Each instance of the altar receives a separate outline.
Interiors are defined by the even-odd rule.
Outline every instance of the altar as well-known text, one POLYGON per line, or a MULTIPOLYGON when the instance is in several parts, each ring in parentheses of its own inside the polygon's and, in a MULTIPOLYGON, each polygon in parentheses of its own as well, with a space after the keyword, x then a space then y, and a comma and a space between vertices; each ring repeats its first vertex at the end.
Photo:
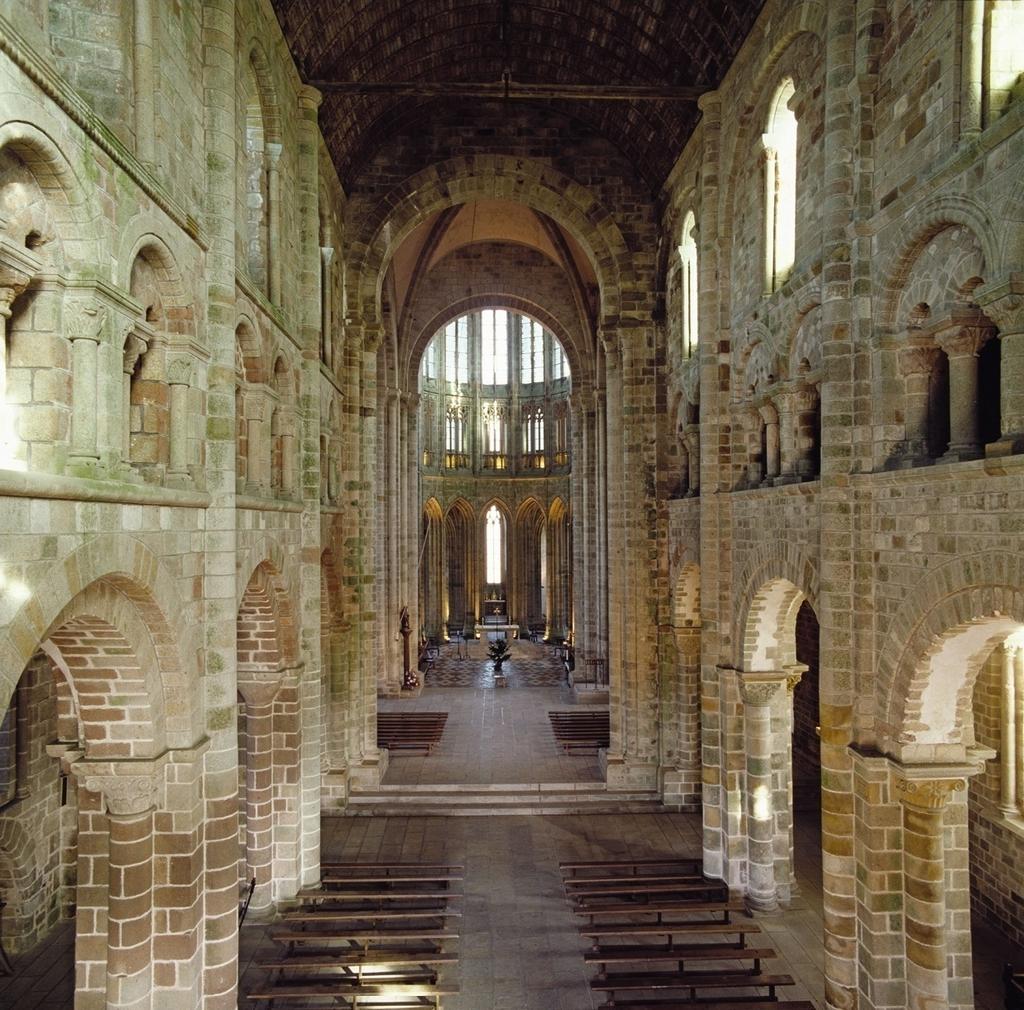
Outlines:
POLYGON ((507 638, 510 635, 515 640, 519 637, 519 624, 508 624, 486 623, 485 624, 475 624, 475 631, 478 638, 483 638, 485 632, 505 632, 507 638))

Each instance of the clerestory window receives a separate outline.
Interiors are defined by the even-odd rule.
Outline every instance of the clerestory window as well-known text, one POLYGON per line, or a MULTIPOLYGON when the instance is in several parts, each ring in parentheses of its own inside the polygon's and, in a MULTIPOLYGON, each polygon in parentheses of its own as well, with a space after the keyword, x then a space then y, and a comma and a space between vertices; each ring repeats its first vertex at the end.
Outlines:
POLYGON ((780 85, 771 104, 766 132, 763 136, 765 159, 765 206, 766 290, 770 292, 778 289, 790 275, 795 261, 797 145, 798 125, 796 115, 789 106, 796 92, 793 81, 787 78, 780 85))

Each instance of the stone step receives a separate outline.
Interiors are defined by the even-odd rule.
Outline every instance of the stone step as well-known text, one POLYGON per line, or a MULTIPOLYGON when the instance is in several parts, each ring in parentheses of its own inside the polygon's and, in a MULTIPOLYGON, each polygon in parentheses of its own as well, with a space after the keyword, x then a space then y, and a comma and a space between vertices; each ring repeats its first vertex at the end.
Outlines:
POLYGON ((483 786, 449 785, 423 785, 389 786, 350 794, 345 813, 350 816, 455 816, 599 813, 652 813, 663 809, 659 795, 653 791, 610 791, 602 785, 544 783, 483 786))

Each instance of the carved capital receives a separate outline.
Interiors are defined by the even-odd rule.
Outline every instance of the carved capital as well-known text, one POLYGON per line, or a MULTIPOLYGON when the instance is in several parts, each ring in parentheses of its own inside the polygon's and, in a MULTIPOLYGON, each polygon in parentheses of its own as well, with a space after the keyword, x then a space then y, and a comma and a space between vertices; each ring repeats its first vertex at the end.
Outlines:
POLYGON ((739 684, 741 696, 745 704, 755 706, 766 706, 770 704, 787 681, 787 674, 775 672, 758 672, 746 673, 740 672, 739 677, 739 684))
POLYGON ((283 145, 278 142, 265 143, 265 152, 267 168, 271 172, 276 172, 283 149, 283 145))
POLYGON ((324 266, 329 266, 333 258, 335 250, 330 246, 320 247, 321 258, 324 266))
POLYGON ((116 816, 140 815, 160 805, 163 786, 163 761, 135 761, 107 762, 83 760, 72 765, 71 770, 81 786, 89 791, 102 795, 109 814, 116 816))
POLYGON ((0 316, 5 318, 10 315, 11 305, 16 297, 22 293, 41 268, 41 262, 27 250, 3 236, 0 236, 0 316))
POLYGON ((94 299, 83 299, 68 303, 65 312, 65 329, 67 337, 72 341, 81 340, 98 342, 107 316, 107 309, 94 299))
POLYGON ((179 357, 171 360, 167 368, 167 380, 169 385, 183 385, 190 386, 194 384, 194 374, 192 364, 188 359, 179 357))
POLYGON ((998 284, 976 290, 975 297, 987 316, 998 327, 1000 338, 1008 335, 1024 333, 1024 278, 1020 275, 1012 275, 1009 279, 998 284))
POLYGON ((305 83, 298 89, 297 96, 297 103, 300 111, 311 111, 315 113, 318 109, 322 102, 322 93, 314 87, 305 83))
POLYGON ((806 664, 794 664, 786 668, 786 684, 787 690, 791 695, 800 682, 804 673, 808 672, 809 668, 806 664))
POLYGON ((933 345, 917 344, 907 347, 901 348, 898 353, 898 361, 901 374, 905 377, 912 375, 929 375, 933 368, 940 349, 933 345))
POLYGON ((905 805, 931 811, 939 810, 944 806, 952 793, 966 787, 966 780, 957 778, 941 779, 922 779, 898 777, 896 781, 896 790, 899 798, 905 805))
POLYGON ((954 319, 951 324, 938 330, 935 335, 936 342, 947 354, 950 358, 966 356, 976 356, 985 342, 995 334, 995 327, 981 312, 976 312, 966 319, 954 319))
POLYGON ((124 340, 122 367, 125 374, 132 375, 140 357, 147 350, 147 344, 145 340, 133 331, 129 331, 124 340))

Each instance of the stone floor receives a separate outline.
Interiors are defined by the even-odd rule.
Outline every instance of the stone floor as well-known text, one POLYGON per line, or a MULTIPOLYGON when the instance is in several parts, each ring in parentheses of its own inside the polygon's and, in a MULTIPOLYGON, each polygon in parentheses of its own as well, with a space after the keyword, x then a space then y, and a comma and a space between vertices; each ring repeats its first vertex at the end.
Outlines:
MULTIPOLYGON (((488 641, 482 638, 459 643, 448 643, 440 647, 439 657, 429 666, 424 678, 426 688, 494 688, 494 667, 487 657, 488 641)), ((507 679, 509 687, 555 687, 565 682, 564 668, 551 646, 513 638, 509 642, 511 651, 510 658, 503 664, 502 673, 507 679)))
POLYGON ((596 752, 584 752, 568 755, 556 744, 547 715, 548 710, 573 707, 568 689, 563 685, 558 687, 502 688, 424 688, 419 697, 399 700, 380 699, 381 711, 447 711, 449 715, 442 740, 431 753, 394 751, 390 757, 384 785, 419 785, 602 782, 596 752))

